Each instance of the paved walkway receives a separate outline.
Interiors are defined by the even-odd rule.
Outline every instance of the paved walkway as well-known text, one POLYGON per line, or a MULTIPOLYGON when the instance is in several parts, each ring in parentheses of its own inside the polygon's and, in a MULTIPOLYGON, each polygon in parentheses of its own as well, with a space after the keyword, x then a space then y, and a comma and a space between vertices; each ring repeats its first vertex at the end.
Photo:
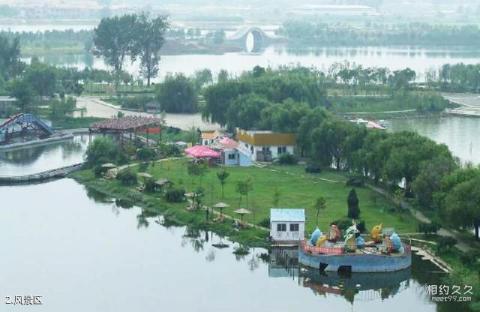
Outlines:
MULTIPOLYGON (((444 228, 440 228, 437 232, 437 235, 444 237, 451 237, 457 240, 456 247, 463 252, 470 252, 473 248, 460 237, 459 234, 452 230, 449 230, 444 228)), ((432 221, 426 216, 421 212, 415 209, 406 201, 402 200, 400 204, 402 209, 408 209, 414 218, 415 217, 418 221, 425 223, 431 223, 432 221)), ((390 193, 383 189, 369 184, 367 184, 367 187, 389 199, 394 202, 395 202, 390 193)))

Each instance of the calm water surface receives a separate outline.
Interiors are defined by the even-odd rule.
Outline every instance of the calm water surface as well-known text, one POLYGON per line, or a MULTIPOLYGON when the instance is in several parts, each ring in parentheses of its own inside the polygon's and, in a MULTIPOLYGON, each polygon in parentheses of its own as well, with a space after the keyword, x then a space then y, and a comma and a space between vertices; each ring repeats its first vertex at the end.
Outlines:
POLYGON ((40 146, 19 149, 8 151, 0 151, 0 176, 6 176, 27 175, 58 168, 83 162, 85 152, 88 144, 89 138, 88 134, 80 136, 76 136, 72 139, 40 146))
MULTIPOLYGON (((367 67, 386 67, 393 71, 409 67, 417 72, 417 77, 420 82, 424 79, 424 74, 427 70, 436 69, 447 63, 457 63, 474 64, 479 62, 480 54, 479 50, 439 48, 395 47, 330 47, 310 49, 292 49, 283 45, 268 47, 259 53, 248 53, 204 54, 170 55, 162 56, 159 76, 155 81, 160 81, 169 73, 182 73, 191 76, 195 71, 208 68, 215 74, 224 69, 235 76, 243 72, 251 69, 257 65, 265 67, 269 66, 273 68, 288 65, 294 66, 299 65, 316 68, 326 72, 332 64, 346 61, 367 67)), ((55 65, 74 67, 81 69, 88 67, 103 69, 108 69, 103 60, 87 55, 54 55, 41 57, 42 60, 55 65)), ((138 63, 125 62, 124 69, 137 77, 139 73, 138 63)))
POLYGON ((437 142, 446 144, 455 156, 459 157, 462 163, 470 162, 474 164, 480 164, 480 118, 468 117, 446 116, 447 117, 428 118, 394 119, 389 121, 389 130, 394 132, 407 130, 411 131, 415 131, 422 135, 428 137, 437 142))
POLYGON ((279 311, 319 310, 338 311, 436 311, 437 307, 427 299, 423 284, 434 281, 435 271, 417 258, 411 271, 393 274, 387 278, 370 274, 341 280, 338 276, 321 276, 315 272, 292 268, 287 272, 281 263, 262 249, 252 249, 246 257, 237 257, 232 254, 232 246, 222 250, 212 247, 221 240, 212 234, 190 232, 184 227, 166 227, 159 224, 161 217, 147 216, 137 207, 126 209, 86 189, 71 179, 63 179, 45 184, 26 186, 0 187, 0 225, 4 252, 0 258, 0 296, 31 295, 43 296, 44 305, 36 307, 37 311, 61 312, 91 311, 279 311))

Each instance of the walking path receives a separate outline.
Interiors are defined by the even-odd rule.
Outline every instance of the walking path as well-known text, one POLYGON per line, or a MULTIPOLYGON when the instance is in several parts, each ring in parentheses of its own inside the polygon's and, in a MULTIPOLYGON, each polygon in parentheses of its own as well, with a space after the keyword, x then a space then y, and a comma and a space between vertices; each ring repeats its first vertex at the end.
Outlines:
MULTIPOLYGON (((437 235, 444 237, 452 237, 457 241, 456 246, 460 251, 465 252, 470 252, 473 248, 461 238, 459 234, 452 230, 449 230, 444 228, 440 228, 437 232, 437 235)), ((423 223, 431 223, 432 221, 426 216, 421 212, 415 209, 406 201, 402 200, 400 204, 402 209, 408 209, 414 218, 423 223)), ((385 190, 381 188, 368 184, 367 183, 367 187, 374 191, 391 200, 391 201, 395 201, 389 193, 385 190)))

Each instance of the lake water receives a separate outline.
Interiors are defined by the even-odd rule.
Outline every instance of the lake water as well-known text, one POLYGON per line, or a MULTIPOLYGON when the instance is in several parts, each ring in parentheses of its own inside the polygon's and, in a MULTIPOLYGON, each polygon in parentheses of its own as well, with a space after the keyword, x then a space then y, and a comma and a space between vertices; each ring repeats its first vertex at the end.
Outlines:
POLYGON ((27 175, 71 165, 83 162, 89 139, 89 135, 81 135, 65 141, 39 146, 19 149, 8 151, 0 151, 0 176, 6 176, 27 175))
MULTIPOLYGON (((326 72, 332 64, 346 61, 367 67, 387 67, 392 71, 409 67, 417 72, 418 81, 424 80, 424 73, 430 69, 437 69, 447 63, 457 63, 474 64, 479 62, 480 54, 479 50, 448 48, 385 47, 344 47, 340 48, 332 47, 309 49, 293 49, 283 45, 268 46, 262 53, 228 53, 219 55, 211 54, 163 55, 161 60, 159 77, 154 81, 160 81, 169 73, 182 73, 186 75, 192 75, 195 71, 208 68, 215 74, 224 69, 234 75, 250 70, 257 65, 274 68, 287 65, 295 66, 299 65, 316 68, 326 72)), ((108 69, 102 59, 94 58, 88 55, 57 55, 45 56, 40 59, 55 65, 74 67, 81 69, 87 67, 102 69, 108 69)), ((125 62, 125 69, 137 77, 139 72, 138 63, 125 62)))
POLYGON ((312 310, 341 311, 436 311, 438 307, 429 300, 424 285, 436 282, 440 275, 432 266, 416 258, 411 271, 404 271, 387 275, 353 275, 349 278, 334 275, 320 276, 317 271, 300 270, 294 264, 286 270, 280 258, 262 249, 252 249, 248 256, 238 257, 232 253, 233 244, 224 249, 216 249, 212 245, 221 239, 209 233, 191 231, 183 227, 162 227, 160 217, 146 214, 139 208, 122 208, 113 201, 103 197, 68 178, 43 184, 24 186, 0 187, 0 225, 4 252, 0 258, 0 296, 42 296, 43 305, 35 307, 36 311, 60 312, 107 311, 239 311, 289 311, 312 310))
POLYGON ((394 132, 407 130, 410 131, 415 131, 437 142, 442 143, 447 145, 454 155, 460 159, 462 163, 470 162, 474 164, 480 164, 480 118, 470 117, 448 116, 442 117, 417 118, 405 119, 395 119, 389 120, 389 130, 394 132))

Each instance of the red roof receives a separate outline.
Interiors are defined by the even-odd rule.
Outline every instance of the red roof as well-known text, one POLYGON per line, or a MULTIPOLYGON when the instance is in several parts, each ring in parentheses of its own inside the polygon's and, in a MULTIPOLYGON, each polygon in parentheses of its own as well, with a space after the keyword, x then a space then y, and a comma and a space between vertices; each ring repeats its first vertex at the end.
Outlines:
POLYGON ((186 149, 185 152, 188 156, 196 158, 220 158, 221 154, 217 152, 206 146, 198 145, 194 146, 186 149))

